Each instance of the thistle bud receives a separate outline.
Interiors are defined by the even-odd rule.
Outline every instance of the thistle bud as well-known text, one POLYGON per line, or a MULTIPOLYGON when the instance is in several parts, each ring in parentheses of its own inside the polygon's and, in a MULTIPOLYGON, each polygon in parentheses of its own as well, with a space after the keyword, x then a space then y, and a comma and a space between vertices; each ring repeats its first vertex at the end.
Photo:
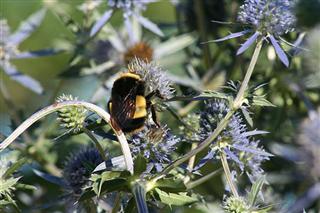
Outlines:
MULTIPOLYGON (((84 107, 78 106, 68 106, 58 110, 58 119, 61 123, 61 126, 73 132, 74 133, 78 133, 83 128, 83 124, 87 115, 87 111, 84 107)), ((58 97, 57 102, 59 103, 65 101, 76 101, 78 97, 72 97, 71 95, 67 95, 63 94, 62 96, 58 97)))
POLYGON ((224 208, 225 212, 230 213, 249 213, 250 211, 250 207, 246 204, 245 200, 241 197, 237 197, 231 196, 232 197, 228 197, 224 203, 224 208))

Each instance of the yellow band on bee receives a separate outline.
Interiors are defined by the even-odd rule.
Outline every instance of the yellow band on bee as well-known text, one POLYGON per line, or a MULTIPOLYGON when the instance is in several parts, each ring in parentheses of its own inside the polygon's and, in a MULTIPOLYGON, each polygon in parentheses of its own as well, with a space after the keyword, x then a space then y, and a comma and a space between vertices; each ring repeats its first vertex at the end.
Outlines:
POLYGON ((146 100, 144 96, 137 95, 136 98, 135 102, 136 106, 137 107, 141 107, 142 109, 142 107, 146 108, 147 104, 146 105, 146 100))
POLYGON ((146 116, 147 115, 147 111, 146 108, 136 108, 136 110, 134 114, 133 118, 142 118, 146 116))
POLYGON ((141 118, 146 116, 147 115, 147 111, 146 106, 147 108, 146 100, 144 96, 138 96, 140 95, 136 96, 136 107, 135 112, 133 118, 141 118))
POLYGON ((137 80, 141 80, 140 76, 131 72, 125 72, 127 73, 123 73, 120 75, 120 79, 122 77, 129 77, 133 78, 137 80))

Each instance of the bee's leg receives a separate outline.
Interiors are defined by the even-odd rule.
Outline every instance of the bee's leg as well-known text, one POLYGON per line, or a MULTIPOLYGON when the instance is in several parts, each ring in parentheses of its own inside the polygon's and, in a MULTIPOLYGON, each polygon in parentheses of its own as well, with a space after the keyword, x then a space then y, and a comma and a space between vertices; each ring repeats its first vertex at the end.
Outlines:
POLYGON ((152 97, 156 95, 156 91, 153 91, 147 95, 146 96, 146 100, 148 100, 149 101, 152 97))
POLYGON ((152 119, 159 129, 161 127, 159 123, 157 118, 155 106, 152 104, 150 106, 151 111, 152 119))
POLYGON ((152 117, 152 119, 159 129, 161 127, 158 121, 156 113, 156 109, 155 105, 151 102, 152 97, 155 96, 159 97, 159 98, 163 99, 163 97, 161 95, 159 90, 154 90, 156 91, 153 91, 147 95, 146 96, 147 104, 147 108, 151 107, 150 108, 152 117))
POLYGON ((161 99, 164 99, 160 93, 160 91, 158 90, 154 90, 156 91, 153 91, 147 95, 146 94, 146 99, 149 100, 154 96, 155 96, 161 99))

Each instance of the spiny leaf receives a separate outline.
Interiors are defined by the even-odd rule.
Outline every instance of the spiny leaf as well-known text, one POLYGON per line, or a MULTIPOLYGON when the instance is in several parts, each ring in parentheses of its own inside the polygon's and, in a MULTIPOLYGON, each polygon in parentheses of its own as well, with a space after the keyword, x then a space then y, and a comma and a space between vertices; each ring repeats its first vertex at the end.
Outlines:
POLYGON ((252 207, 254 206, 259 193, 261 190, 265 182, 265 177, 263 176, 261 177, 253 184, 249 193, 248 196, 249 205, 252 207))
POLYGON ((5 179, 9 177, 10 175, 16 171, 21 167, 27 162, 27 159, 26 158, 22 158, 20 159, 16 162, 11 165, 3 175, 2 177, 5 179))
MULTIPOLYGON (((127 190, 127 180, 123 178, 118 178, 116 179, 108 180, 104 182, 101 188, 100 195, 102 195, 109 192, 124 190, 127 190)), ((80 196, 79 201, 83 201, 91 198, 97 195, 96 194, 92 189, 93 188, 89 188, 85 190, 84 193, 80 196)))
POLYGON ((17 183, 16 185, 16 189, 17 188, 24 190, 31 190, 34 191, 38 189, 36 187, 32 185, 26 184, 17 183))
POLYGON ((172 193, 166 193, 166 192, 161 190, 158 188, 155 189, 155 190, 159 196, 161 202, 170 206, 174 205, 177 206, 181 206, 191 204, 198 201, 199 200, 195 197, 193 196, 188 196, 187 193, 178 193, 180 194, 172 193))
POLYGON ((0 194, 2 194, 10 191, 18 181, 21 177, 17 177, 19 178, 12 178, 4 180, 1 179, 0 182, 1 180, 0 189, 0 194))
POLYGON ((176 192, 180 192, 186 190, 186 187, 182 180, 178 178, 174 177, 170 178, 166 178, 160 179, 160 180, 156 182, 156 187, 160 189, 165 189, 165 191, 176 192))
POLYGON ((253 99, 253 105, 258 106, 274 107, 276 107, 275 105, 270 102, 262 96, 254 96, 253 99))
POLYGON ((253 121, 250 115, 250 113, 245 109, 247 108, 241 107, 242 115, 243 113, 244 117, 249 125, 252 127, 253 127, 253 121))
POLYGON ((95 193, 99 196, 100 196, 103 184, 107 181, 110 180, 120 177, 121 173, 122 172, 106 171, 101 174, 102 175, 93 174, 91 178, 92 181, 94 182, 92 187, 95 193))

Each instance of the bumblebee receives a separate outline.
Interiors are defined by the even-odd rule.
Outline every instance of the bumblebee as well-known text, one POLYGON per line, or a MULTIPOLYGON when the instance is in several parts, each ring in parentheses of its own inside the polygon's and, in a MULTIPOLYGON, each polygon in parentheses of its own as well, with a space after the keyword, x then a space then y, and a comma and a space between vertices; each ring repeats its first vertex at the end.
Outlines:
POLYGON ((111 123, 116 129, 121 130, 126 133, 136 132, 142 129, 148 117, 148 111, 151 110, 153 120, 158 127, 160 127, 156 117, 155 108, 151 101, 151 99, 154 95, 158 94, 156 91, 149 94, 145 95, 145 88, 146 86, 144 80, 138 75, 132 72, 127 72, 122 74, 118 79, 116 79, 113 85, 111 93, 111 98, 108 104, 108 110, 111 116, 111 123))

